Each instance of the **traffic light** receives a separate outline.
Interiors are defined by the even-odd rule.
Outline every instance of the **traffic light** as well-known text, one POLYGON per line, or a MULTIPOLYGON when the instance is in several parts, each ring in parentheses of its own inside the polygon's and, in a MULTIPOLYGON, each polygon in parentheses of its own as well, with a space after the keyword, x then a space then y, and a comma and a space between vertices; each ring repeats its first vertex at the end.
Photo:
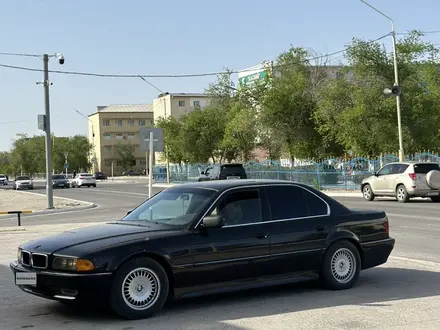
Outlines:
POLYGON ((391 89, 387 88, 386 87, 383 91, 384 96, 388 97, 392 97, 392 96, 396 97, 400 95, 401 95, 402 90, 400 86, 393 86, 391 89))

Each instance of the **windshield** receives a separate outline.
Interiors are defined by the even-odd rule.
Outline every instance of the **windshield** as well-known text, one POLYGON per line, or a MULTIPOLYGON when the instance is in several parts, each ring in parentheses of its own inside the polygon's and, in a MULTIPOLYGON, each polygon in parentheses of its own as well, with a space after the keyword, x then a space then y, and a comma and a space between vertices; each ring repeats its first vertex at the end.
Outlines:
POLYGON ((53 174, 52 179, 56 179, 54 180, 59 179, 65 179, 65 176, 63 175, 54 175, 53 174))
POLYGON ((159 193, 148 200, 122 219, 122 221, 139 221, 152 222, 179 226, 186 225, 193 221, 198 215, 210 202, 216 192, 212 190, 199 188, 173 188, 175 189, 165 190, 159 193))
POLYGON ((16 178, 16 181, 29 180, 30 180, 30 177, 24 176, 20 176, 16 178))
POLYGON ((244 173, 244 168, 241 166, 243 165, 222 165, 221 168, 222 171, 225 175, 240 174, 244 173))

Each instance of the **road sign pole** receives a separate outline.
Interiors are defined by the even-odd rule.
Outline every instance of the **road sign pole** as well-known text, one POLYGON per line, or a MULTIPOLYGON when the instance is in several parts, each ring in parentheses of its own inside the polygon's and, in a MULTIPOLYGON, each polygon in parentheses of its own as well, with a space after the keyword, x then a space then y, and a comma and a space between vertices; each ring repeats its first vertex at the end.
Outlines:
POLYGON ((54 207, 53 201, 52 178, 52 171, 51 148, 51 137, 50 114, 49 91, 49 72, 48 68, 49 56, 45 53, 43 57, 44 71, 44 89, 45 111, 45 138, 46 160, 46 184, 47 206, 48 209, 53 209, 54 207))
POLYGON ((149 198, 153 197, 152 196, 153 171, 153 145, 154 147, 153 133, 154 132, 150 131, 149 142, 149 198))

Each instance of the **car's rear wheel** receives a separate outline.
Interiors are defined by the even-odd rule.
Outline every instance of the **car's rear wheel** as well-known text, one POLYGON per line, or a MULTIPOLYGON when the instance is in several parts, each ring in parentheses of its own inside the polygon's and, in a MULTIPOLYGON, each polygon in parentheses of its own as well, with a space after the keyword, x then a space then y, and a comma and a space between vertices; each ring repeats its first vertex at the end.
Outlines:
POLYGON ((375 197, 375 196, 372 190, 370 185, 368 184, 367 184, 363 186, 362 191, 364 199, 368 201, 373 201, 375 197))
POLYGON ((440 202, 440 196, 434 196, 430 197, 431 201, 434 202, 440 202))
POLYGON ((160 310, 167 300, 169 291, 169 282, 167 274, 161 265, 156 261, 146 257, 129 260, 117 273, 112 285, 110 301, 111 307, 118 315, 128 319, 136 319, 149 317, 160 310))
POLYGON ((355 246, 350 242, 346 240, 341 240, 334 243, 328 248, 324 256, 320 280, 326 289, 337 290, 343 290, 353 287, 359 276, 361 268, 361 260, 359 252, 355 246))
POLYGON ((405 203, 409 201, 409 196, 404 185, 402 184, 400 185, 398 185, 396 189, 396 197, 398 202, 405 203))

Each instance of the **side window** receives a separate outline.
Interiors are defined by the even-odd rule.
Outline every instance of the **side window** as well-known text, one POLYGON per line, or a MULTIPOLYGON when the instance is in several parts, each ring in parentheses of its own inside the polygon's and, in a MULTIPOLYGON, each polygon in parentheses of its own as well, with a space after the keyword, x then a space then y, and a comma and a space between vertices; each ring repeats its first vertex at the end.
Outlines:
POLYGON ((298 186, 281 185, 277 186, 267 187, 266 189, 272 216, 272 220, 278 220, 291 219, 314 216, 323 216, 327 215, 327 204, 318 197, 305 189, 298 186))
POLYGON ((378 175, 382 176, 383 175, 387 175, 391 174, 392 168, 393 165, 389 164, 391 165, 385 165, 378 173, 378 175))
POLYGON ((215 209, 211 214, 218 214, 224 217, 225 226, 241 225, 246 224, 257 223, 262 221, 262 209, 259 191, 255 188, 250 190, 245 190, 229 192, 221 199, 215 209))
POLYGON ((211 167, 210 169, 209 167, 205 169, 205 174, 207 177, 210 173, 211 167))
POLYGON ((405 172, 409 165, 405 164, 395 164, 392 166, 392 170, 390 174, 401 174, 405 172))

